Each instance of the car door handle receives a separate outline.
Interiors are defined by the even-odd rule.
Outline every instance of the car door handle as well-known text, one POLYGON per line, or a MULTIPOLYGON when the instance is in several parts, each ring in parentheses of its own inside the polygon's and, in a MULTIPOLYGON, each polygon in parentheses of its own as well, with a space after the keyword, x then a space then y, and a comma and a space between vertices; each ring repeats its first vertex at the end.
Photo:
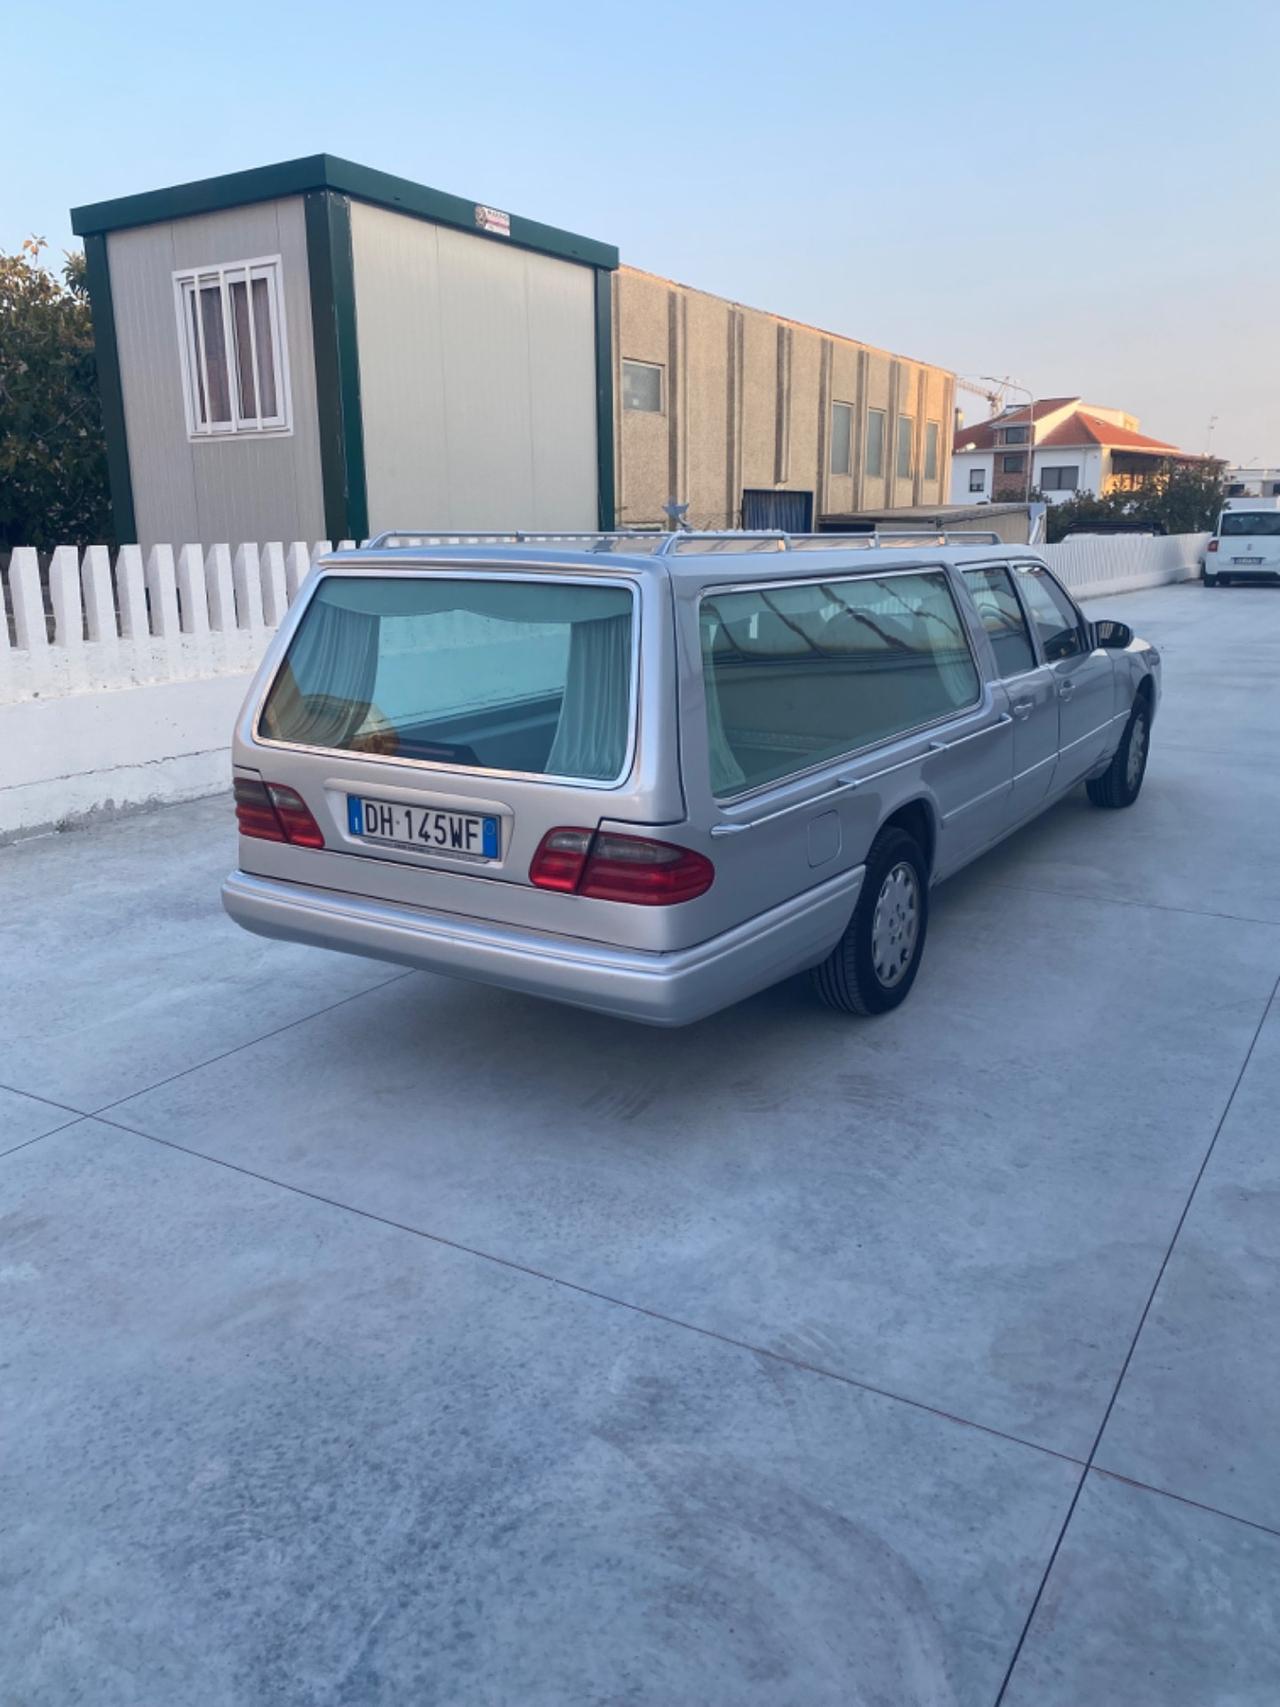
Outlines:
POLYGON ((1034 701, 1027 699, 1012 703, 1011 708, 1013 716, 1024 721, 1032 712, 1034 708, 1034 701))
POLYGON ((1060 698, 1065 699, 1069 699, 1073 694, 1075 690, 1075 685, 1070 679, 1059 682, 1058 691, 1060 698))

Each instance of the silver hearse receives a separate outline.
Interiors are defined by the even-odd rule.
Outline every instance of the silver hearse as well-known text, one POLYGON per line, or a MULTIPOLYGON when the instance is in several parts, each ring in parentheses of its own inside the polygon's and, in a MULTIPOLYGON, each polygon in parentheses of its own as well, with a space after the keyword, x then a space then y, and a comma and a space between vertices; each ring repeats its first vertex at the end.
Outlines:
POLYGON ((1088 620, 1032 550, 929 538, 677 534, 437 543, 399 534, 319 561, 263 662, 239 721, 233 747, 240 864, 222 888, 227 912, 250 931, 478 980, 652 1024, 687 1024, 806 968, 825 1002, 848 1013, 882 1013, 903 1001, 921 964, 930 889, 1083 781, 1096 805, 1126 807, 1139 795, 1160 688, 1159 654, 1121 622, 1088 620))

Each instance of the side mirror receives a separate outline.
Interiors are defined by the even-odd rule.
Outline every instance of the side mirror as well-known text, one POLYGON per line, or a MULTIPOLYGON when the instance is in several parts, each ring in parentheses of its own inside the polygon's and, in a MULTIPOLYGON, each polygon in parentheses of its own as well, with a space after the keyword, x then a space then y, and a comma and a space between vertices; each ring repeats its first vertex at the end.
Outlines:
POLYGON ((1134 634, 1130 626, 1120 621, 1105 619, 1094 623, 1095 646, 1110 649, 1125 649, 1133 642, 1134 634))

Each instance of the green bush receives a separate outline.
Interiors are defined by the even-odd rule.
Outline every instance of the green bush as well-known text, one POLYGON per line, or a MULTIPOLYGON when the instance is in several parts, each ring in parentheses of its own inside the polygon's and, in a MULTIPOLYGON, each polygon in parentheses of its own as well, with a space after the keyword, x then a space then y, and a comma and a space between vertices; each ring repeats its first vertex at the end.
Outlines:
POLYGON ((1049 508, 1046 521, 1048 542, 1060 541, 1071 527, 1122 521, 1149 527, 1154 531, 1174 534, 1207 531, 1214 527, 1225 497, 1224 471, 1221 462, 1169 467, 1133 491, 1115 491, 1101 498, 1082 493, 1049 508))
POLYGON ((0 550, 23 544, 48 549, 60 544, 113 543, 105 449, 97 386, 92 325, 81 253, 67 255, 60 280, 42 264, 43 239, 31 238, 16 255, 0 251, 0 550))

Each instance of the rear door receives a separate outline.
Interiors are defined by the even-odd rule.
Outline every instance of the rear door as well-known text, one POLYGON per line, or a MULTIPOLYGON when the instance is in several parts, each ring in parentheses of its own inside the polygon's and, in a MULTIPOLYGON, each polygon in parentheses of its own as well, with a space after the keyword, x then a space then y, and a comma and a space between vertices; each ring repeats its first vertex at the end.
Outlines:
POLYGON ((698 605, 693 669, 688 672, 682 734, 684 773, 693 818, 709 806, 725 929, 859 864, 886 810, 886 796, 931 798, 939 828, 939 861, 959 862, 967 839, 981 834, 981 815, 968 808, 1007 787, 1010 765, 1008 726, 993 707, 945 568, 928 564, 920 568, 706 588, 698 605))
POLYGON ((661 578, 473 564, 385 565, 336 558, 326 565, 300 618, 269 660, 241 719, 235 754, 237 773, 297 790, 324 834, 322 850, 241 837, 241 866, 247 871, 408 905, 636 946, 648 946, 642 909, 596 906, 533 887, 528 871, 542 837, 555 826, 594 828, 604 819, 673 821, 684 813, 672 735, 665 736, 657 707, 670 697, 669 604, 661 578))
POLYGON ((1049 794, 1058 757, 1059 729, 1058 682, 1050 666, 1042 661, 1014 586, 1013 573, 1006 563, 966 568, 962 573, 992 647, 1002 687, 1008 697, 1008 709, 1013 721, 1013 774, 1011 787, 1005 799, 1000 830, 1008 830, 1034 813, 1049 794))
POLYGON ((1082 778, 1107 751, 1115 709, 1116 679, 1111 653, 1093 646, 1089 626, 1070 597, 1043 565, 1032 563, 1016 564, 1016 583, 1038 641, 1041 658, 1048 667, 1055 687, 1058 710, 1058 763, 1053 775, 1052 792, 1060 793, 1082 778))

